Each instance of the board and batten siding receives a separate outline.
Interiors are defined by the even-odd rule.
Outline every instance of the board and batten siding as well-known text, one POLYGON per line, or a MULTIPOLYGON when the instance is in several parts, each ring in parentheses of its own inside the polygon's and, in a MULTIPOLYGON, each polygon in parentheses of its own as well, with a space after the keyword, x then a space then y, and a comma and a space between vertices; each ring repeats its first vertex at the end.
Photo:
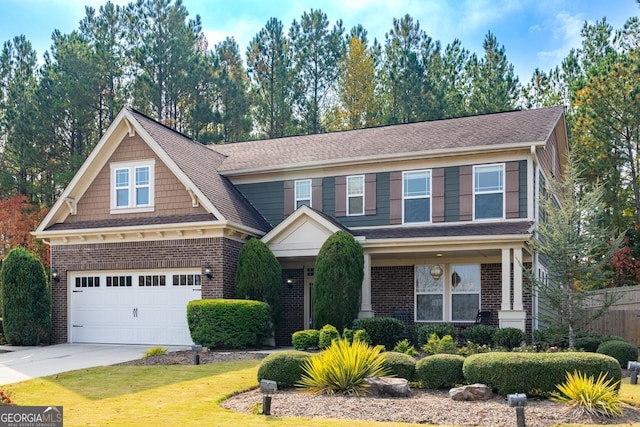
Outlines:
POLYGON ((346 176, 323 178, 323 212, 328 215, 334 217, 341 223, 348 227, 361 227, 389 225, 389 172, 383 172, 381 173, 365 175, 365 186, 369 185, 369 190, 375 183, 375 196, 371 197, 370 191, 365 190, 365 215, 353 216, 346 216, 346 176), (345 195, 340 194, 337 198, 337 191, 345 192, 345 195), (375 208, 371 204, 375 199, 375 208), (340 204, 339 208, 339 212, 336 212, 338 204, 340 204), (375 215, 370 213, 375 211, 375 215))
POLYGON ((456 166, 452 167, 448 167, 444 169, 444 181, 445 191, 444 206, 445 222, 452 222, 459 221, 460 216, 459 208, 460 210, 460 186, 459 167, 456 166))
POLYGON ((280 223, 284 217, 283 209, 284 205, 284 181, 275 181, 261 183, 241 184, 235 186, 258 212, 268 221, 270 225, 274 226, 280 223))

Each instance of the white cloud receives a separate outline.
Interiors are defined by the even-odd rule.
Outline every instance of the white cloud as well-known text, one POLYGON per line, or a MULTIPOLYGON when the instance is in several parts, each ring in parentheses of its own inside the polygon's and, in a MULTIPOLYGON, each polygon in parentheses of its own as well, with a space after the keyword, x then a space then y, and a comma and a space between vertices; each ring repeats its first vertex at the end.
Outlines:
POLYGON ((564 12, 556 15, 553 24, 553 42, 560 45, 556 48, 551 50, 541 51, 537 53, 538 58, 543 62, 542 67, 546 69, 556 64, 560 64, 572 48, 578 48, 581 44, 582 40, 581 33, 584 21, 583 14, 572 15, 564 12))

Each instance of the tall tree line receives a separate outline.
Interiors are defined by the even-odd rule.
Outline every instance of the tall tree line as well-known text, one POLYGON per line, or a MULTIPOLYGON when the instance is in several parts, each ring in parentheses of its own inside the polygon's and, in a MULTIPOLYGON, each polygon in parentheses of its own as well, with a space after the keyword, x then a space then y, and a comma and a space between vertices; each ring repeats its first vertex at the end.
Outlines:
POLYGON ((321 10, 309 9, 287 27, 276 17, 270 18, 243 51, 232 37, 210 47, 202 31, 200 16, 191 17, 181 0, 138 0, 122 6, 109 2, 98 8, 87 7, 77 29, 67 35, 55 30, 42 64, 24 35, 5 42, 0 57, 0 199, 23 195, 36 204, 51 206, 123 105, 129 105, 204 144, 220 143, 384 125, 509 110, 520 106, 520 87, 504 49, 490 31, 485 37, 483 55, 471 54, 457 39, 445 46, 430 36, 410 14, 393 19, 383 41, 369 40, 367 31, 360 24, 347 31, 340 20, 333 21, 321 10))

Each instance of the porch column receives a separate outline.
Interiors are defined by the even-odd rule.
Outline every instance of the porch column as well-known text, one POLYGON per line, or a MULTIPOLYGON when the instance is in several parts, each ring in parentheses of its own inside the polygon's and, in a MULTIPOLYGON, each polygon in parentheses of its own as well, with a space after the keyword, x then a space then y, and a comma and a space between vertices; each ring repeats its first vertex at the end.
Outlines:
POLYGON ((502 288, 501 311, 507 311, 511 310, 511 302, 510 269, 511 260, 510 253, 510 248, 502 248, 502 288))
POLYGON ((361 290, 361 309, 358 316, 359 318, 363 318, 374 317, 371 301, 371 256, 368 254, 364 254, 364 272, 361 290))
POLYGON ((513 264, 514 266, 514 288, 513 311, 519 311, 523 310, 523 280, 522 257, 522 248, 514 248, 513 264))

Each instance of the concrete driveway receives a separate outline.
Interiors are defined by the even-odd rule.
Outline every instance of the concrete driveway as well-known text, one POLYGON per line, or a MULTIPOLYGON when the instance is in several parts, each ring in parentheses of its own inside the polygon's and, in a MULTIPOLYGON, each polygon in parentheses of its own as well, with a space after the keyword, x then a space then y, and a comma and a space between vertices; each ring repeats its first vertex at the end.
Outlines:
MULTIPOLYGON (((62 344, 40 347, 14 347, 0 346, 0 351, 9 349, 15 350, 0 354, 0 385, 14 383, 37 377, 51 375, 62 372, 98 366, 110 365, 140 358, 152 345, 121 345, 99 344, 72 344, 62 344)), ((182 349, 187 347, 175 347, 168 350, 182 349)))

